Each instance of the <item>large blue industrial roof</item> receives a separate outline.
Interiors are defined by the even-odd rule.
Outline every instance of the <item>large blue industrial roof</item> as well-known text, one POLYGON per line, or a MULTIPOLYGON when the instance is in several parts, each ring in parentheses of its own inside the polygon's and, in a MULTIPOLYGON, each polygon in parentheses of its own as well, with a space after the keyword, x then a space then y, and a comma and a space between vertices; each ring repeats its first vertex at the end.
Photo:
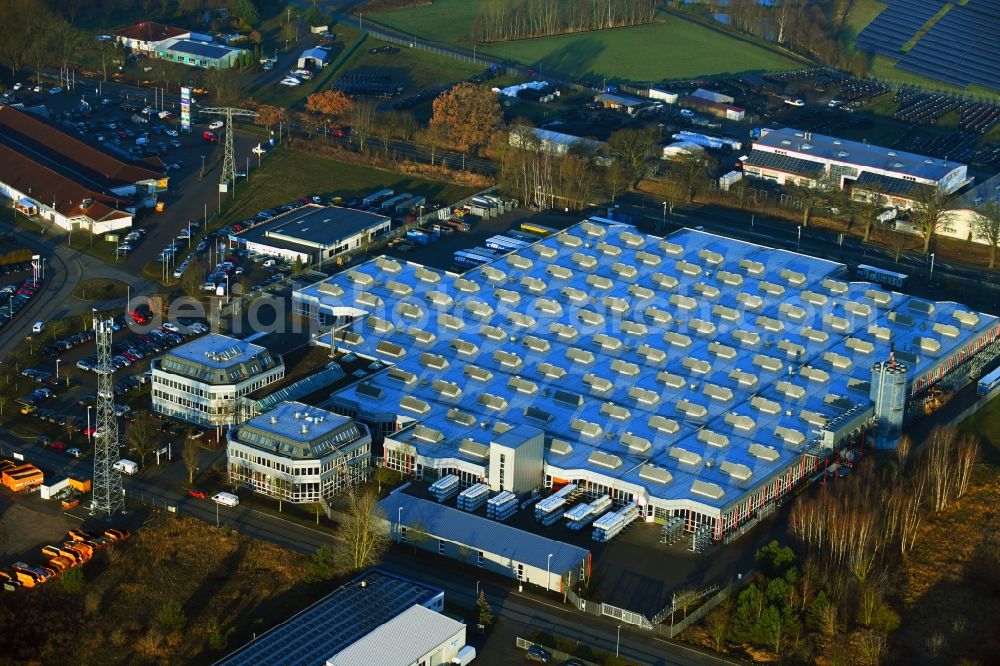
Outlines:
POLYGON ((545 430, 547 474, 571 479, 575 470, 644 487, 653 498, 694 500, 719 509, 784 471, 816 440, 823 425, 857 405, 868 405, 871 363, 888 358, 890 342, 916 378, 935 372, 953 354, 997 326, 997 318, 968 312, 954 303, 931 303, 862 282, 847 281, 843 264, 687 229, 663 239, 637 233, 633 227, 597 219, 582 223, 460 276, 383 256, 296 292, 294 298, 315 302, 324 312, 361 317, 338 335, 337 345, 394 366, 336 394, 332 404, 357 410, 361 419, 418 424, 392 436, 415 446, 422 455, 487 465, 489 441, 509 424, 523 423, 545 430))
POLYGON ((568 571, 576 569, 588 558, 590 552, 586 549, 551 539, 441 504, 398 491, 379 502, 388 520, 394 524, 399 520, 405 526, 417 525, 429 535, 464 545, 471 549, 500 555, 512 561, 542 569, 549 568, 553 575, 560 576, 568 571))

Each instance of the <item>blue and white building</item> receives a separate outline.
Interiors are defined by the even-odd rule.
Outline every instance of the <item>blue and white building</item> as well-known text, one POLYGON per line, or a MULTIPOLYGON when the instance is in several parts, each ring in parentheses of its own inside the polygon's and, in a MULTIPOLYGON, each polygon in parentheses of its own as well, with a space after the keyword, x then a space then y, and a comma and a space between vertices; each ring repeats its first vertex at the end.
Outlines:
POLYGON ((366 479, 371 468, 371 437, 367 428, 350 418, 293 401, 286 401, 266 413, 229 429, 227 453, 231 482, 259 493, 293 503, 312 503, 329 500, 336 495, 345 493, 366 479))
POLYGON ((281 357, 262 346, 220 334, 212 333, 182 345, 162 355, 151 363, 152 379, 151 385, 152 409, 156 412, 208 427, 230 425, 241 420, 239 413, 240 398, 280 380, 284 377, 285 367, 281 357))
POLYGON ((955 303, 928 301, 851 279, 844 264, 686 229, 664 238, 644 235, 627 225, 593 218, 461 275, 382 256, 292 294, 302 313, 337 327, 315 341, 379 361, 386 368, 334 394, 326 407, 366 423, 384 440, 384 464, 425 479, 458 473, 465 486, 484 480, 493 488, 523 493, 528 484, 552 489, 575 482, 588 498, 608 494, 618 506, 637 502, 645 518, 684 516, 689 530, 708 525, 718 540, 819 469, 841 448, 862 443, 878 414, 871 396, 874 364, 891 358, 906 366, 906 407, 913 410, 929 387, 968 371, 970 361, 998 353, 998 318, 973 312, 955 303), (539 467, 535 479, 525 474, 515 489, 499 456, 512 446, 539 467), (539 437, 543 444, 539 455, 532 443, 539 437))

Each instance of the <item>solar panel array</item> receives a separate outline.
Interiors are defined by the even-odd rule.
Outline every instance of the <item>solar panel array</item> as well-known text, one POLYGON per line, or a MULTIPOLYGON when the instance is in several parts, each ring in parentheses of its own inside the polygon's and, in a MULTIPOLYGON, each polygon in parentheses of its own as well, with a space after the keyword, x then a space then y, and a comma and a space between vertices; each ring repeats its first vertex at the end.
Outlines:
POLYGON ((270 666, 321 666, 332 656, 415 604, 424 605, 439 593, 433 588, 377 571, 373 571, 339 589, 284 623, 264 634, 219 662, 219 666, 257 666, 263 664, 270 666))
POLYGON ((940 10, 944 3, 939 0, 893 0, 889 7, 878 15, 857 37, 856 44, 858 49, 897 58, 902 48, 924 24, 940 10))
POLYGON ((1000 3, 995 0, 971 0, 967 6, 955 6, 936 23, 897 64, 899 68, 962 87, 973 84, 1000 90, 1000 3))

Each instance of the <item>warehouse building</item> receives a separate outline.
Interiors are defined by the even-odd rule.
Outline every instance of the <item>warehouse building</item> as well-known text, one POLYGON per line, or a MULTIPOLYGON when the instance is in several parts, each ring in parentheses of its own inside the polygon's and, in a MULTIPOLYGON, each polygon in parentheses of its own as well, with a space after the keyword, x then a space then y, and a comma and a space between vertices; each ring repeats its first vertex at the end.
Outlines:
POLYGON ((0 105, 0 194, 11 200, 17 210, 27 215, 37 216, 67 230, 82 230, 100 234, 130 227, 138 209, 156 206, 158 194, 168 188, 168 178, 153 168, 160 162, 140 164, 125 162, 53 127, 42 120, 12 107, 0 105))
POLYGON ((281 624, 264 633, 218 662, 216 666, 371 666, 443 666, 459 656, 467 664, 475 655, 475 649, 467 646, 465 624, 444 615, 444 594, 442 590, 379 570, 372 570, 364 573, 281 624))
POLYGON ((833 187, 851 191, 856 198, 877 199, 883 205, 904 208, 912 208, 916 190, 921 185, 933 186, 945 194, 951 194, 969 182, 966 165, 916 154, 789 128, 762 131, 744 165, 746 176, 785 185, 790 184, 811 187, 833 187))
POLYGON ((392 522, 390 530, 393 539, 401 543, 411 543, 415 546, 478 568, 557 592, 562 592, 590 576, 592 564, 591 553, 586 549, 550 539, 435 502, 398 491, 385 498, 380 504, 388 520, 392 522), (416 529, 421 533, 418 539, 412 535, 416 529))
POLYGON ((285 368, 281 357, 258 345, 220 334, 212 333, 180 346, 153 360, 151 364, 152 377, 151 392, 153 411, 204 426, 213 427, 233 424, 241 421, 237 406, 243 396, 284 378, 285 368))
POLYGON ((604 142, 540 128, 521 128, 510 132, 509 141, 511 146, 527 150, 540 150, 556 155, 563 155, 572 151, 593 154, 600 152, 604 146, 604 142))
POLYGON ((283 258, 293 262, 297 259, 307 265, 314 264, 321 267, 347 253, 360 249, 388 232, 391 227, 391 218, 373 213, 335 206, 324 206, 309 204, 279 216, 248 231, 230 236, 231 244, 258 254, 283 258))
POLYGON ((371 465, 371 437, 366 427, 349 418, 293 401, 285 401, 265 414, 253 418, 229 430, 227 453, 231 482, 259 493, 293 503, 312 503, 329 500, 336 495, 344 494, 367 478, 371 465))
MULTIPOLYGON (((480 480, 499 490, 500 453, 520 441, 527 461, 534 458, 533 430, 542 432, 541 487, 554 489, 575 482, 587 498, 608 494, 618 506, 636 502, 646 519, 683 516, 688 530, 706 529, 718 540, 736 531, 845 447, 860 445, 875 419, 918 409, 929 386, 964 379, 1000 351, 998 318, 969 311, 955 303, 927 301, 850 279, 843 264, 687 229, 663 239, 640 234, 631 226, 593 218, 460 276, 384 256, 292 293, 310 317, 339 324, 332 341, 336 348, 377 360, 388 368, 336 393, 326 407, 366 423, 384 440, 385 462, 419 478, 434 479, 446 473, 460 474, 464 487, 480 480), (902 405, 878 397, 885 373, 872 371, 894 351, 903 376, 902 405)), ((540 476, 523 476, 518 493, 540 476)), ((331 344, 326 333, 316 343, 331 344)))

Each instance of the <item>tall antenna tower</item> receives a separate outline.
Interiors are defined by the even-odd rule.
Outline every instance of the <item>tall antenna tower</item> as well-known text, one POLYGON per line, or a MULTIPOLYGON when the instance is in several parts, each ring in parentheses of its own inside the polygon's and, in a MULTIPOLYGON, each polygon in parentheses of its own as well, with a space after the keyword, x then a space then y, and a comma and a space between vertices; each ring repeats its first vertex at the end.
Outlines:
POLYGON ((227 192, 229 187, 235 184, 236 171, 233 142, 233 116, 256 118, 256 112, 249 110, 231 107, 209 107, 201 109, 202 113, 214 115, 222 115, 225 119, 224 146, 224 156, 220 181, 220 192, 227 192))
POLYGON ((119 445, 118 420, 113 408, 113 393, 112 376, 114 367, 111 361, 112 355, 113 320, 99 320, 95 312, 94 323, 96 335, 97 357, 96 370, 98 377, 94 466, 92 497, 92 513, 106 512, 109 517, 124 510, 124 498, 121 473, 114 467, 120 456, 119 445))

